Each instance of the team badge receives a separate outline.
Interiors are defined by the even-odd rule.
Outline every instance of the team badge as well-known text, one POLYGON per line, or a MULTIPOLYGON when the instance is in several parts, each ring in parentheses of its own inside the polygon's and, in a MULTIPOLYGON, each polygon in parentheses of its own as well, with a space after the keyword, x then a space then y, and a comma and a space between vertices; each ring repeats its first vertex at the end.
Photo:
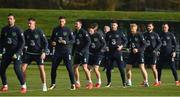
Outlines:
POLYGON ((35 39, 38 39, 39 35, 37 34, 35 34, 35 39))
POLYGON ((82 34, 79 34, 79 37, 82 37, 82 34))
POLYGON ((94 41, 97 42, 98 40, 98 38, 94 38, 94 41))
POLYGON ((136 36, 135 39, 136 43, 138 40, 138 38, 136 36))
POLYGON ((12 36, 15 37, 16 36, 16 32, 12 32, 12 36))
POLYGON ((114 36, 117 38, 119 38, 119 35, 114 36))
POLYGON ((63 35, 66 36, 67 36, 67 32, 63 32, 63 35))
POLYGON ((170 38, 169 36, 165 38, 167 38, 168 41, 170 38))
POLYGON ((151 35, 151 39, 154 39, 156 37, 152 36, 151 35))

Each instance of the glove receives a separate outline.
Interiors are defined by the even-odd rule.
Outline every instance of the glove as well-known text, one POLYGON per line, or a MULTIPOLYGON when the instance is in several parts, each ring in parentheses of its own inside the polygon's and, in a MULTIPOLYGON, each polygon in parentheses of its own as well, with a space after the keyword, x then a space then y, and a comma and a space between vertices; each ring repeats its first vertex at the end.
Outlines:
POLYGON ((0 54, 0 59, 2 59, 2 54, 0 54))
POLYGON ((13 59, 18 59, 20 56, 20 54, 16 53, 13 55, 13 59))

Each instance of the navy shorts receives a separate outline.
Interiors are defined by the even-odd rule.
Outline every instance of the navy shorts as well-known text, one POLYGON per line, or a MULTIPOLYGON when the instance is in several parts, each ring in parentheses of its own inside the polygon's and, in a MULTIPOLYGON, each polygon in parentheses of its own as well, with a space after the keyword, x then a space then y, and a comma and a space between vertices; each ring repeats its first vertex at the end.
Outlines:
POLYGON ((84 53, 82 54, 76 53, 74 57, 74 64, 83 64, 81 65, 85 64, 88 64, 89 54, 88 53, 84 53))
POLYGON ((44 65, 44 60, 41 59, 41 55, 35 55, 27 54, 27 53, 23 55, 23 59, 22 63, 25 64, 29 64, 27 65, 31 64, 32 61, 34 61, 38 64, 36 65, 44 65))
POLYGON ((144 64, 144 54, 142 53, 135 53, 137 54, 130 53, 129 58, 128 56, 127 64, 132 64, 130 65, 139 64, 144 64))
POLYGON ((93 55, 89 55, 88 65, 98 65, 99 66, 101 64, 103 57, 104 56, 99 54, 95 54, 93 55))
POLYGON ((145 61, 145 65, 156 65, 157 63, 157 55, 154 53, 145 53, 144 56, 145 61))

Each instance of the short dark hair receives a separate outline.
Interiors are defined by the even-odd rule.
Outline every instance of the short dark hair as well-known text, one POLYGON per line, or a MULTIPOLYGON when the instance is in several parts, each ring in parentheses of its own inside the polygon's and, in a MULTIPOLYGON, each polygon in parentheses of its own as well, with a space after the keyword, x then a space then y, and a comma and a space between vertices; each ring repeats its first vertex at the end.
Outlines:
POLYGON ((114 23, 118 24, 117 20, 113 20, 111 23, 111 24, 114 23))
POLYGON ((82 24, 82 21, 80 20, 76 20, 76 22, 80 22, 78 23, 82 24))
POLYGON ((15 19, 15 15, 11 13, 10 14, 9 12, 8 17, 11 16, 13 16, 15 19))
POLYGON ((170 26, 169 25, 168 23, 163 23, 162 26, 166 25, 170 26))
POLYGON ((59 19, 65 19, 65 17, 63 16, 59 16, 59 19))
POLYGON ((27 20, 30 21, 36 21, 36 19, 32 17, 31 17, 27 20))
POLYGON ((153 22, 149 22, 149 23, 146 24, 149 25, 151 24, 154 25, 153 22))
POLYGON ((90 24, 88 28, 90 28, 94 29, 95 27, 95 25, 94 24, 90 24))

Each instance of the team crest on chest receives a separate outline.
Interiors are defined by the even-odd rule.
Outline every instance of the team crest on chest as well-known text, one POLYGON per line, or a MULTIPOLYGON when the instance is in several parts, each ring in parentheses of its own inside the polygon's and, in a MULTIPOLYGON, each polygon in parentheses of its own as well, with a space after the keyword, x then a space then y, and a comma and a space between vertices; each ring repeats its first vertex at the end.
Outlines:
POLYGON ((152 36, 151 35, 151 39, 154 39, 156 37, 152 36))
POLYGON ((63 35, 66 36, 67 36, 67 32, 63 32, 63 35))
POLYGON ((94 38, 94 41, 97 42, 98 40, 98 38, 94 38))
POLYGON ((12 36, 15 37, 16 36, 16 32, 12 32, 12 36))
POLYGON ((79 34, 79 37, 82 37, 82 34, 79 34))
POLYGON ((165 38, 168 40, 171 38, 168 36, 165 38))
POLYGON ((117 38, 119 38, 119 35, 114 36, 117 38))
POLYGON ((38 34, 35 34, 35 39, 36 39, 40 36, 38 34))
POLYGON ((138 40, 138 38, 136 36, 135 39, 136 43, 138 40))

